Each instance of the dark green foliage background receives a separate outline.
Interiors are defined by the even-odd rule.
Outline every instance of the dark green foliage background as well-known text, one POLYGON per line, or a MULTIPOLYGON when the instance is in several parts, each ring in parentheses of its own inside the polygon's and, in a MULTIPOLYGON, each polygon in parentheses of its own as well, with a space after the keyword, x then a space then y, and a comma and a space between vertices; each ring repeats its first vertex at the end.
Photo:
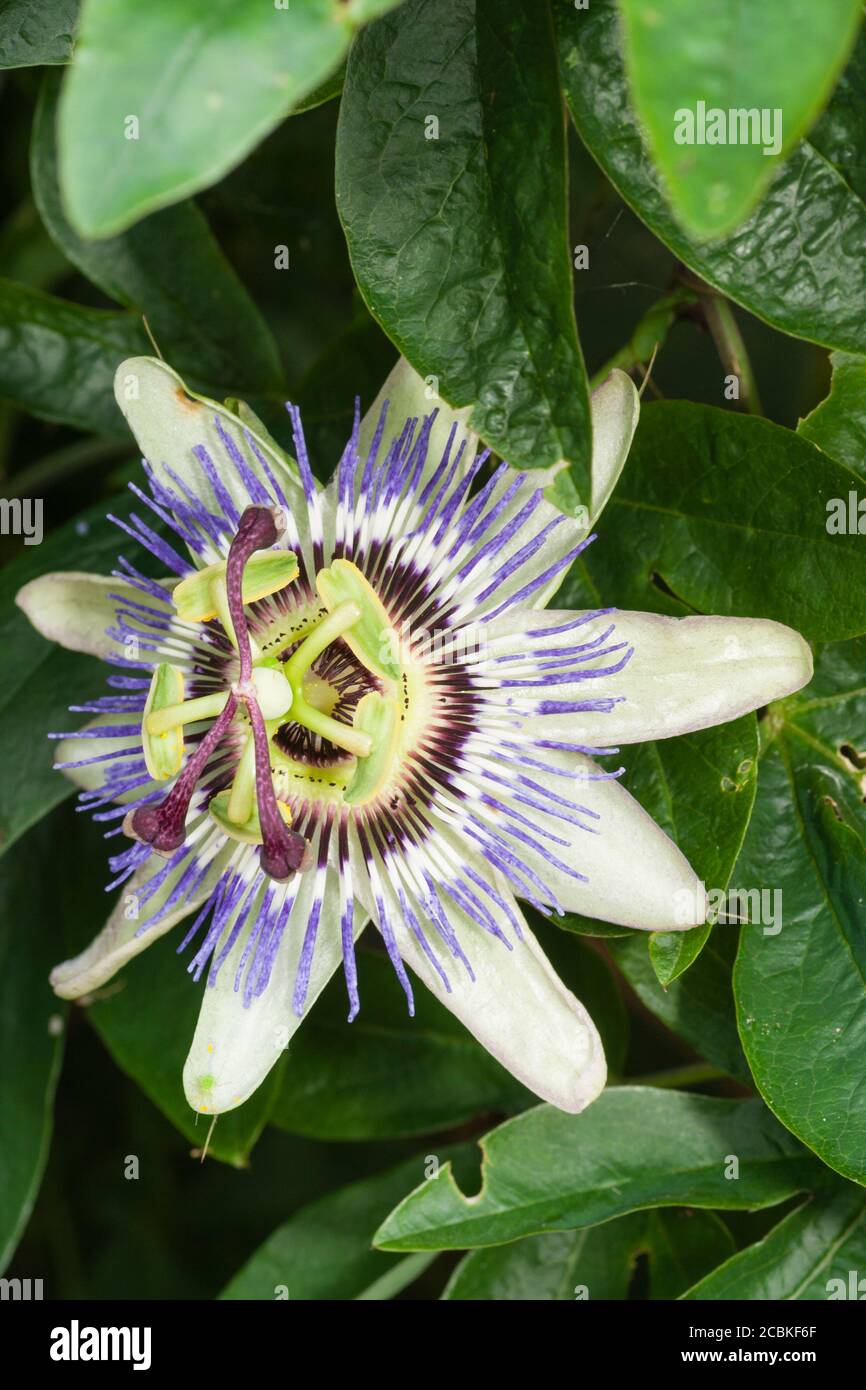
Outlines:
POLYGON ((866 906, 866 536, 827 534, 826 505, 866 479, 866 46, 853 0, 752 5, 733 49, 722 3, 701 7, 719 70, 697 71, 680 0, 654 0, 667 25, 660 50, 636 0, 594 0, 585 12, 565 0, 293 0, 285 13, 239 0, 84 0, 0 0, 0 484, 6 497, 43 497, 47 539, 37 548, 3 535, 0 586, 0 1264, 9 1275, 44 1278, 50 1298, 218 1298, 385 1299, 572 1299, 583 1284, 594 1298, 826 1298, 828 1280, 866 1261, 866 906), (413 1021, 373 940, 360 957, 363 1009, 348 1038, 339 979, 323 994, 282 1063, 252 1100, 217 1124, 207 1163, 193 1161, 204 1139, 179 1083, 199 998, 167 938, 86 1006, 63 1007, 46 986, 49 966, 85 943, 106 917, 104 844, 52 767, 46 732, 67 725, 66 706, 99 691, 97 663, 48 646, 13 604, 20 584, 53 568, 109 571, 120 542, 104 518, 137 470, 136 450, 110 391, 121 358, 150 350, 149 338, 196 389, 246 398, 280 439, 287 397, 300 404, 319 477, 329 476, 350 425, 355 394, 368 406, 401 350, 512 464, 537 468, 565 458, 574 489, 587 495, 589 390, 614 362, 641 380, 657 347, 634 448, 589 553, 567 576, 557 603, 773 617, 803 631, 817 653, 814 683, 785 702, 720 728, 626 751, 626 782, 711 885, 784 891, 782 933, 718 922, 682 936, 647 936, 572 916, 557 926, 532 922, 558 971, 586 1004, 603 1034, 613 1085, 582 1117, 542 1108, 429 995, 413 1021), (713 210, 714 162, 666 147, 667 90, 686 103, 706 93, 726 104, 786 103, 795 117, 778 160, 738 151, 725 166, 734 218, 713 210), (137 143, 117 131, 185 43, 196 58, 170 72, 137 143), (470 1208, 462 1195, 477 1191, 483 1137, 488 1196, 470 1208), (729 373, 740 375, 741 400, 723 393, 729 373), (742 1177, 724 1175, 726 1155, 740 1156, 742 1177), (815 61, 800 62, 805 23, 815 61))

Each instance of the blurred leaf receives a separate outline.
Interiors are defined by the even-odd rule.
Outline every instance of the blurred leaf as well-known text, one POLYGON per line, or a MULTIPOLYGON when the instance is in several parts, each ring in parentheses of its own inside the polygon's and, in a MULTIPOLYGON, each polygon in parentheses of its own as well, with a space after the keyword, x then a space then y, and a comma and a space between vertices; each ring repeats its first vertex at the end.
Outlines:
POLYGON ((655 594, 658 610, 682 616, 684 609, 738 616, 765 616, 793 626, 808 638, 833 642, 866 630, 866 540, 857 535, 828 535, 826 502, 856 488, 858 477, 793 432, 756 417, 680 400, 645 405, 627 466, 602 520, 602 542, 589 548, 565 582, 560 597, 564 606, 579 606, 587 591, 623 608, 647 608, 647 593, 655 594))
POLYGON ((0 1272, 5 1269, 28 1220, 39 1189, 51 1135, 54 1094, 62 1056, 66 1009, 50 991, 47 978, 56 946, 52 932, 47 929, 57 913, 57 882, 45 867, 52 862, 53 842, 51 833, 42 829, 32 832, 0 873, 0 1056, 4 1060, 0 1072, 0 1272))
POLYGON ((768 711, 755 812, 741 857, 741 873, 751 887, 780 895, 784 913, 780 931, 754 925, 743 927, 733 979, 739 1029, 755 1082, 774 1113, 830 1166, 849 1178, 866 1183, 866 1093, 863 1086, 863 1058, 866 1053, 866 1008, 863 1001, 866 972, 866 824, 863 731, 866 720, 866 642, 860 641, 822 651, 812 685, 768 711))
POLYGON ((126 425, 113 397, 114 371, 121 360, 147 351, 150 346, 140 319, 129 313, 86 308, 6 280, 0 280, 0 395, 39 417, 114 436, 127 437, 126 425))
POLYGON ((504 8, 493 0, 410 0, 392 16, 361 34, 350 55, 338 130, 336 178, 337 197, 356 277, 371 312, 421 376, 435 376, 435 389, 454 407, 473 405, 472 427, 515 467, 541 467, 567 460, 579 494, 588 496, 590 444, 587 385, 574 321, 566 204, 565 140, 556 80, 549 4, 518 0, 504 8))
MULTIPOLYGON (((223 1291, 222 1300, 273 1300, 281 1296, 293 1300, 345 1300, 390 1298, 408 1284, 429 1264, 433 1256, 393 1257, 371 1248, 374 1231, 387 1214, 425 1175, 425 1158, 420 1155, 391 1170, 333 1192, 301 1210, 269 1237, 223 1291)), ((441 1164, 462 1151, 451 1146, 436 1156, 441 1164)))
POLYGON ((46 64, 64 64, 71 55, 74 33, 79 7, 79 0, 39 0, 37 5, 31 0, 0 0, 0 68, 14 68, 46 64))
POLYGON ((831 354, 832 376, 830 394, 799 424, 797 432, 833 458, 844 464, 859 476, 860 480, 866 479, 866 359, 841 352, 831 354))
POLYGON ((280 390, 281 372, 277 349, 266 323, 218 246, 203 215, 192 202, 185 202, 149 218, 117 237, 90 242, 73 231, 62 209, 58 187, 55 125, 60 84, 56 73, 44 76, 33 126, 30 161, 33 192, 42 219, 58 246, 78 268, 116 302, 147 317, 154 338, 171 364, 217 394, 280 390))
POLYGON ((235 0, 152 0, 149 4, 130 6, 125 0, 85 0, 74 62, 62 96, 60 118, 60 178, 69 217, 81 234, 92 237, 113 235, 144 216, 217 181, 236 164, 289 112, 324 81, 344 56, 358 23, 386 8, 390 0, 360 6, 332 0, 293 0, 286 8, 235 0))
POLYGON ((726 1101, 649 1088, 609 1088, 580 1115, 569 1115, 544 1105, 512 1119, 484 1138, 483 1189, 470 1199, 462 1195, 448 1166, 413 1192, 387 1218, 376 1234, 376 1246, 391 1250, 449 1249, 497 1244, 545 1231, 579 1229, 643 1207, 680 1205, 747 1210, 777 1204, 814 1183, 822 1172, 820 1165, 774 1119, 760 1100, 726 1101), (738 1160, 738 1179, 729 1176, 732 1155, 738 1160))
MULTIPOLYGON (((187 961, 176 954, 182 937, 181 929, 154 943, 123 972, 88 1009, 88 1016, 115 1060, 184 1136, 201 1148, 207 1139, 211 1121, 195 1114, 185 1099, 182 1083, 182 1068, 192 1040, 204 987, 187 973, 187 961)), ((250 1153, 269 1118, 279 1089, 282 1066, 278 1063, 248 1102, 218 1117, 208 1143, 208 1155, 239 1167, 245 1167, 250 1153)), ((93 934, 102 927, 102 921, 93 923, 93 934)))
MULTIPOLYGON (((856 352, 866 350, 866 262, 861 254, 866 234, 866 210, 862 193, 843 163, 838 167, 810 141, 803 141, 779 170, 759 207, 734 233, 706 245, 689 239, 672 217, 630 105, 619 40, 616 0, 594 0, 586 11, 561 3, 555 9, 562 86, 580 136, 622 197, 675 255, 710 284, 779 329, 824 345, 856 352)), ((852 109, 848 101, 831 117, 838 142, 842 143, 841 129, 848 131, 846 146, 856 148, 859 129, 847 129, 852 109)))
MULTIPOLYGON (((105 669, 93 657, 60 649, 38 634, 14 601, 19 588, 39 575, 63 568, 110 573, 121 552, 140 562, 139 550, 104 516, 109 509, 123 518, 135 503, 127 493, 112 502, 99 504, 58 529, 38 546, 28 546, 0 573, 0 644, 15 659, 0 663, 0 741, 4 750, 4 768, 0 786, 0 855, 4 852, 32 825, 75 791, 72 782, 52 768, 56 749, 47 735, 83 721, 81 716, 70 716, 68 706, 103 692, 105 669)), ((141 568, 150 569, 146 559, 141 568)))
POLYGON ((362 950, 357 953, 362 1011, 350 1027, 346 1021, 347 1008, 343 978, 334 979, 292 1041, 272 1121, 287 1130, 324 1139, 363 1139, 408 1136, 452 1127, 486 1111, 519 1108, 535 1099, 476 1042, 457 1019, 426 990, 416 991, 416 1017, 408 1017, 405 999, 388 958, 362 950))
POLYGON ((786 1216, 764 1239, 738 1252, 681 1296, 690 1300, 733 1300, 764 1301, 840 1298, 863 1299, 861 1273, 866 1265, 866 1193, 852 1185, 836 1186, 810 1200, 786 1216))
POLYGON ((808 130, 824 104, 849 53, 861 15, 861 0, 825 0, 817 7, 812 0, 769 0, 742 10, 722 0, 706 0, 698 8, 689 0, 658 0, 651 8, 637 0, 621 0, 626 64, 637 116, 641 118, 653 158, 663 177, 673 211, 688 232, 700 238, 713 238, 731 230, 750 212, 784 157, 808 130), (699 101, 709 117, 711 108, 724 111, 723 140, 710 144, 713 129, 692 128, 689 142, 678 143, 675 134, 683 109, 695 115, 699 101), (755 133, 735 127, 732 142, 727 126, 729 110, 775 114, 778 124, 755 133))
POLYGON ((674 1209, 635 1213, 588 1229, 530 1237, 505 1245, 475 1250, 465 1256, 454 1272, 442 1296, 445 1300, 520 1301, 627 1300, 639 1255, 647 1256, 650 1298, 674 1299, 702 1272, 733 1253, 734 1242, 726 1227, 715 1214, 674 1209))

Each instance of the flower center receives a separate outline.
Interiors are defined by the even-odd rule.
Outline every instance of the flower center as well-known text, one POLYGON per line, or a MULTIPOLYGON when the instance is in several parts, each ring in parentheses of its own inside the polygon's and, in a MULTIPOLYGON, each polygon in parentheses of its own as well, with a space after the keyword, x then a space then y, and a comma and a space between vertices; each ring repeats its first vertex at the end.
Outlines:
POLYGON ((306 839, 291 829, 291 808, 275 791, 297 767, 296 757, 305 743, 327 749, 340 764, 341 775, 332 784, 350 806, 369 801, 394 770, 399 712, 396 697, 400 668, 395 656, 394 634, 377 595, 351 561, 340 560, 317 574, 317 588, 325 609, 301 627, 260 645, 250 631, 245 606, 280 593, 299 576, 294 553, 273 548, 286 526, 280 510, 254 505, 243 513, 225 563, 214 564, 178 583, 172 597, 180 619, 191 622, 219 621, 236 655, 236 677, 224 689, 185 700, 183 670, 164 662, 154 672, 142 722, 142 743, 147 769, 156 781, 177 778, 167 797, 139 807, 123 822, 126 833, 168 856, 183 844, 191 800, 219 745, 230 733, 236 761, 231 783, 211 793, 206 810, 224 833, 239 842, 260 845, 260 867, 281 882, 309 863, 306 839), (195 747, 184 764, 184 727, 213 720, 206 732, 193 734, 195 747), (349 710, 352 723, 338 716, 349 710))

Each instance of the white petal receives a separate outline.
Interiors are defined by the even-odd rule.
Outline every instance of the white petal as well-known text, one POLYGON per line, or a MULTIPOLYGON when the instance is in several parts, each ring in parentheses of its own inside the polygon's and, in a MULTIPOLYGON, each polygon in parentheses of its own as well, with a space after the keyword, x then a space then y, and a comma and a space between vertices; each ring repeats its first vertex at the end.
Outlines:
POLYGON ((178 488, 165 470, 166 464, 181 478, 196 498, 217 515, 223 511, 202 466, 193 453, 195 447, 204 445, 225 487, 240 512, 250 503, 249 494, 229 459, 213 422, 216 417, 264 488, 273 496, 273 487, 248 442, 245 431, 250 432, 287 499, 303 542, 307 545, 306 520, 308 509, 296 466, 263 429, 249 409, 243 408, 243 419, 215 401, 191 391, 171 368, 156 359, 141 357, 125 360, 115 375, 115 397, 143 453, 162 483, 176 492, 178 488))
POLYGON ((640 409, 640 397, 630 377, 615 368, 603 383, 591 395, 592 453, 591 524, 599 517, 612 493, 624 466, 638 422, 640 409))
MULTIPOLYGON (((316 882, 316 873, 308 872, 301 877, 297 898, 278 950, 269 982, 263 993, 244 1006, 243 985, 235 990, 236 970, 252 923, 251 917, 230 954, 221 965, 214 985, 206 985, 195 1035, 184 1067, 183 1081, 187 1102, 198 1112, 216 1114, 231 1110, 250 1097, 273 1067, 316 1000, 342 962, 338 887, 331 874, 323 901, 304 1015, 299 1018, 292 1007, 295 979, 316 882)), ((364 911, 356 906, 354 926, 356 939, 367 921, 364 911)))
POLYGON ((186 917, 203 905, 219 877, 221 860, 214 863, 194 895, 169 911, 151 926, 146 926, 162 907, 177 881, 177 874, 170 875, 152 897, 140 904, 140 895, 151 878, 165 868, 166 861, 154 854, 122 887, 121 895, 104 928, 82 953, 54 968, 49 981, 58 996, 68 999, 77 998, 100 987, 130 961, 186 917), (142 926, 148 928, 137 935, 142 926))
MULTIPOLYGON (((603 1090, 607 1069, 600 1037, 587 1011, 556 975, 526 923, 506 883, 443 829, 442 840, 458 847, 460 859, 493 884, 508 913, 469 884, 510 943, 512 948, 472 920, 443 889, 438 896, 474 974, 473 981, 462 963, 454 958, 437 934, 417 895, 405 893, 448 980, 449 991, 408 925, 390 879, 380 873, 379 882, 389 925, 401 956, 420 979, 498 1061, 539 1097, 570 1113, 579 1113, 603 1090), (523 940, 516 938, 514 919, 520 924, 523 940)), ((363 883, 366 877, 357 850, 353 857, 357 882, 363 883)), ((371 897, 372 918, 381 929, 378 908, 371 897)), ((372 887, 366 882, 365 901, 372 887)), ((448 877, 441 875, 440 890, 448 877)))
MULTIPOLYGON (((625 462, 638 421, 640 401, 631 379, 616 369, 591 396, 592 431, 591 504, 587 513, 569 516, 545 497, 519 531, 494 552, 485 570, 472 577, 471 592, 465 592, 465 620, 476 620, 497 610, 502 602, 521 592, 550 570, 547 581, 533 588, 520 603, 530 609, 543 608, 559 588, 569 568, 566 558, 588 533, 608 501, 625 462), (487 597, 482 597, 486 585, 499 567, 506 567, 532 537, 548 526, 553 527, 541 547, 530 556, 487 597)), ((528 471, 513 498, 496 520, 496 528, 501 532, 539 488, 546 492, 552 485, 558 468, 528 471)), ((509 469, 493 496, 493 505, 520 475, 509 469)))
MULTIPOLYGON (((603 771, 589 759, 578 754, 536 750, 532 756, 547 762, 549 770, 526 769, 525 774, 537 788, 515 786, 513 795, 502 786, 499 799, 514 809, 523 820, 494 811, 493 831, 536 878, 521 896, 539 898, 538 881, 547 887, 549 905, 617 924, 651 931, 686 929, 704 922, 706 914, 705 890, 682 853, 617 779, 587 780, 603 771), (590 816, 562 808, 577 824, 557 813, 553 796, 589 809, 590 816)), ((514 770, 493 764, 513 784, 514 770)), ((496 784, 484 783, 486 793, 496 794, 496 784)), ((522 892, 512 880, 512 891, 522 892)))
MULTIPOLYGON (((402 356, 392 369, 373 403, 360 422, 358 449, 359 461, 355 481, 358 486, 384 403, 389 402, 386 425, 378 454, 379 462, 384 459, 393 440, 400 434, 407 419, 414 418, 421 422, 435 411, 436 416, 430 432, 425 463, 412 497, 419 497, 442 460, 451 429, 455 423, 457 428, 450 459, 457 458, 461 444, 465 444, 461 467, 454 475, 451 486, 456 487, 476 453, 478 438, 467 426, 471 408, 454 409, 441 399, 402 356)), ((325 535, 329 543, 333 541, 338 500, 338 471, 335 469, 324 495, 325 535)), ((417 515, 405 506, 393 505, 386 530, 399 526, 401 533, 408 533, 417 521, 417 515)))
POLYGON ((543 614, 514 610, 487 626, 490 655, 524 654, 526 660, 500 663, 495 667, 506 679, 551 679, 544 688, 511 687, 489 692, 492 698, 537 718, 539 700, 552 705, 610 697, 618 701, 609 712, 564 710, 545 713, 535 732, 541 737, 558 737, 600 748, 669 737, 721 724, 801 689, 812 677, 812 656, 808 644, 796 631, 772 620, 703 616, 679 618, 619 610, 564 632, 549 631, 573 623, 578 614, 549 610, 543 614), (532 653, 590 642, 613 624, 616 630, 599 650, 624 643, 624 649, 570 666, 568 660, 546 672, 538 672, 532 653), (585 672, 615 664, 630 647, 634 650, 625 667, 615 674, 557 684, 552 681, 559 670, 585 672))
MULTIPOLYGON (((23 586, 16 596, 16 602, 36 629, 45 637, 69 650, 87 653, 105 660, 125 654, 122 644, 106 635, 106 629, 116 625, 118 602, 108 595, 121 595, 124 599, 141 602, 141 593, 131 585, 119 579, 81 572, 55 572, 46 574, 23 586)), ((148 597, 148 604, 155 607, 156 601, 148 597)))

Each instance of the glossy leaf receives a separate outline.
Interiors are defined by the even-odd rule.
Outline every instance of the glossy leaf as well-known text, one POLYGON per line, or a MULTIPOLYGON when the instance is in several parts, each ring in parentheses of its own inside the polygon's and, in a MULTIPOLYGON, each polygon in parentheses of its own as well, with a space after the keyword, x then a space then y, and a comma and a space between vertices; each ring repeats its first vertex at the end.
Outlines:
POLYGON ((62 207, 57 181, 56 118, 60 85, 54 73, 44 77, 36 112, 31 143, 31 178, 34 195, 42 220, 65 255, 94 283, 119 304, 146 317, 155 340, 176 369, 217 394, 279 390, 281 374, 278 353, 268 327, 217 244, 202 213, 189 201, 149 218, 121 235, 98 241, 83 239, 71 226, 62 207))
POLYGON ((0 0, 0 68, 15 68, 47 64, 62 64, 67 62, 72 52, 73 39, 79 8, 79 0, 41 0, 36 6, 29 0, 0 0))
POLYGON ((639 1255, 647 1256, 650 1298, 675 1299, 694 1277, 695 1271, 712 1267, 715 1261, 733 1253, 733 1239, 721 1221, 711 1213, 676 1210, 635 1213, 604 1224, 573 1232, 558 1232, 470 1252, 456 1268, 442 1296, 445 1300, 520 1301, 627 1300, 639 1255))
POLYGON ((141 319, 129 313, 86 308, 12 282, 0 280, 0 395, 37 416, 103 434, 126 437, 126 426, 113 398, 113 377, 117 364, 126 357, 146 351, 149 345, 141 319))
POLYGON ((836 641, 866 630, 866 542, 858 535, 828 535, 826 502, 856 488, 859 477, 794 433, 760 418, 682 401, 645 405, 626 469, 600 524, 600 537, 568 578, 557 600, 563 606, 579 606, 586 590, 581 591, 582 575, 588 579, 591 593, 623 608, 646 608, 648 586, 655 590, 659 610, 680 615, 687 608, 706 613, 769 617, 792 626, 809 639, 836 641))
POLYGON ((515 1118, 484 1138, 483 1190, 475 1197, 465 1198, 447 1167, 404 1200, 383 1223, 376 1235, 376 1246, 392 1250, 448 1249, 497 1244, 544 1231, 578 1229, 649 1206, 688 1205, 713 1208, 752 1209, 775 1204, 810 1186, 821 1172, 820 1166, 772 1117, 760 1101, 726 1101, 638 1087, 609 1089, 580 1115, 570 1116, 544 1105, 515 1118), (739 1178, 725 1177, 732 1157, 737 1157, 739 1178))
POLYGON ((846 353, 833 353, 832 358, 832 380, 829 395, 798 425, 798 432, 831 457, 843 463, 863 480, 866 476, 866 359, 846 353))
POLYGON ((46 981, 57 942, 50 928, 58 913, 55 881, 44 869, 52 850, 52 837, 40 829, 31 833, 0 876, 0 1055, 5 1060, 0 1072, 0 1271, 4 1270, 26 1224, 38 1192, 50 1142, 54 1094, 63 1048, 66 1009, 53 995, 46 981))
POLYGON ((519 0, 505 8, 491 0, 413 0, 361 35, 351 53, 341 107, 337 152, 337 196, 355 274, 371 312, 419 373, 453 406, 472 406, 471 426, 515 467, 542 467, 566 461, 579 495, 589 497, 590 428, 586 380, 574 322, 566 207, 565 148, 561 106, 556 85, 549 1, 519 0))
MULTIPOLYGON (((555 7, 561 80, 572 116, 581 137, 619 193, 658 238, 703 279, 775 327, 826 346, 862 353, 866 347, 866 264, 861 254, 866 231, 866 209, 861 192, 843 161, 837 165, 808 140, 800 143, 778 172, 757 209, 735 232, 706 244, 696 242, 683 232, 672 216, 631 107, 619 39, 616 0, 594 0, 587 10, 564 4, 555 7)), ((855 148, 857 131, 851 128, 852 107, 847 106, 832 115, 838 147, 855 148)))
POLYGON ((863 1298, 862 1270, 866 1267, 866 1193, 852 1185, 841 1185, 809 1200, 789 1214, 760 1241, 740 1251, 682 1295, 689 1300, 788 1301, 863 1298))
POLYGON ((768 0, 741 10, 721 0, 707 0, 697 8, 688 0, 664 0, 650 7, 638 0, 621 0, 626 58, 635 107, 676 217, 697 238, 715 238, 736 226, 753 207, 783 158, 806 132, 824 104, 848 54, 862 13, 859 0, 827 0, 817 7, 811 0, 768 0), (729 125, 728 111, 754 110, 758 120, 729 125), (724 121, 714 121, 711 112, 721 110, 724 121), (683 113, 692 114, 691 126, 683 113))
MULTIPOLYGON (((425 1159, 420 1155, 393 1169, 332 1192, 296 1213, 270 1236, 232 1280, 220 1297, 227 1300, 243 1300, 285 1298, 292 1300, 345 1300, 390 1298, 413 1280, 431 1260, 429 1256, 394 1257, 372 1248, 372 1235, 389 1210, 425 1175, 425 1159)), ((460 1152, 452 1147, 437 1156, 442 1163, 460 1152)))
POLYGON ((866 642, 826 648, 811 686, 768 712, 755 811, 738 869, 753 887, 782 895, 783 917, 780 931, 756 925, 743 928, 734 975, 738 1025, 754 1079, 768 1104, 785 1124, 843 1176, 866 1182, 866 1103, 862 1082, 862 1061, 866 1044, 864 898, 866 894, 866 818, 862 744, 866 704, 863 673, 866 668, 866 642))
POLYGON ((85 0, 74 62, 61 103, 60 176, 69 218, 83 236, 109 236, 138 219, 217 181, 339 65, 358 23, 386 8, 388 0, 362 6, 331 0, 295 0, 286 8, 235 0, 154 0, 146 6, 129 6, 125 0, 85 0))

